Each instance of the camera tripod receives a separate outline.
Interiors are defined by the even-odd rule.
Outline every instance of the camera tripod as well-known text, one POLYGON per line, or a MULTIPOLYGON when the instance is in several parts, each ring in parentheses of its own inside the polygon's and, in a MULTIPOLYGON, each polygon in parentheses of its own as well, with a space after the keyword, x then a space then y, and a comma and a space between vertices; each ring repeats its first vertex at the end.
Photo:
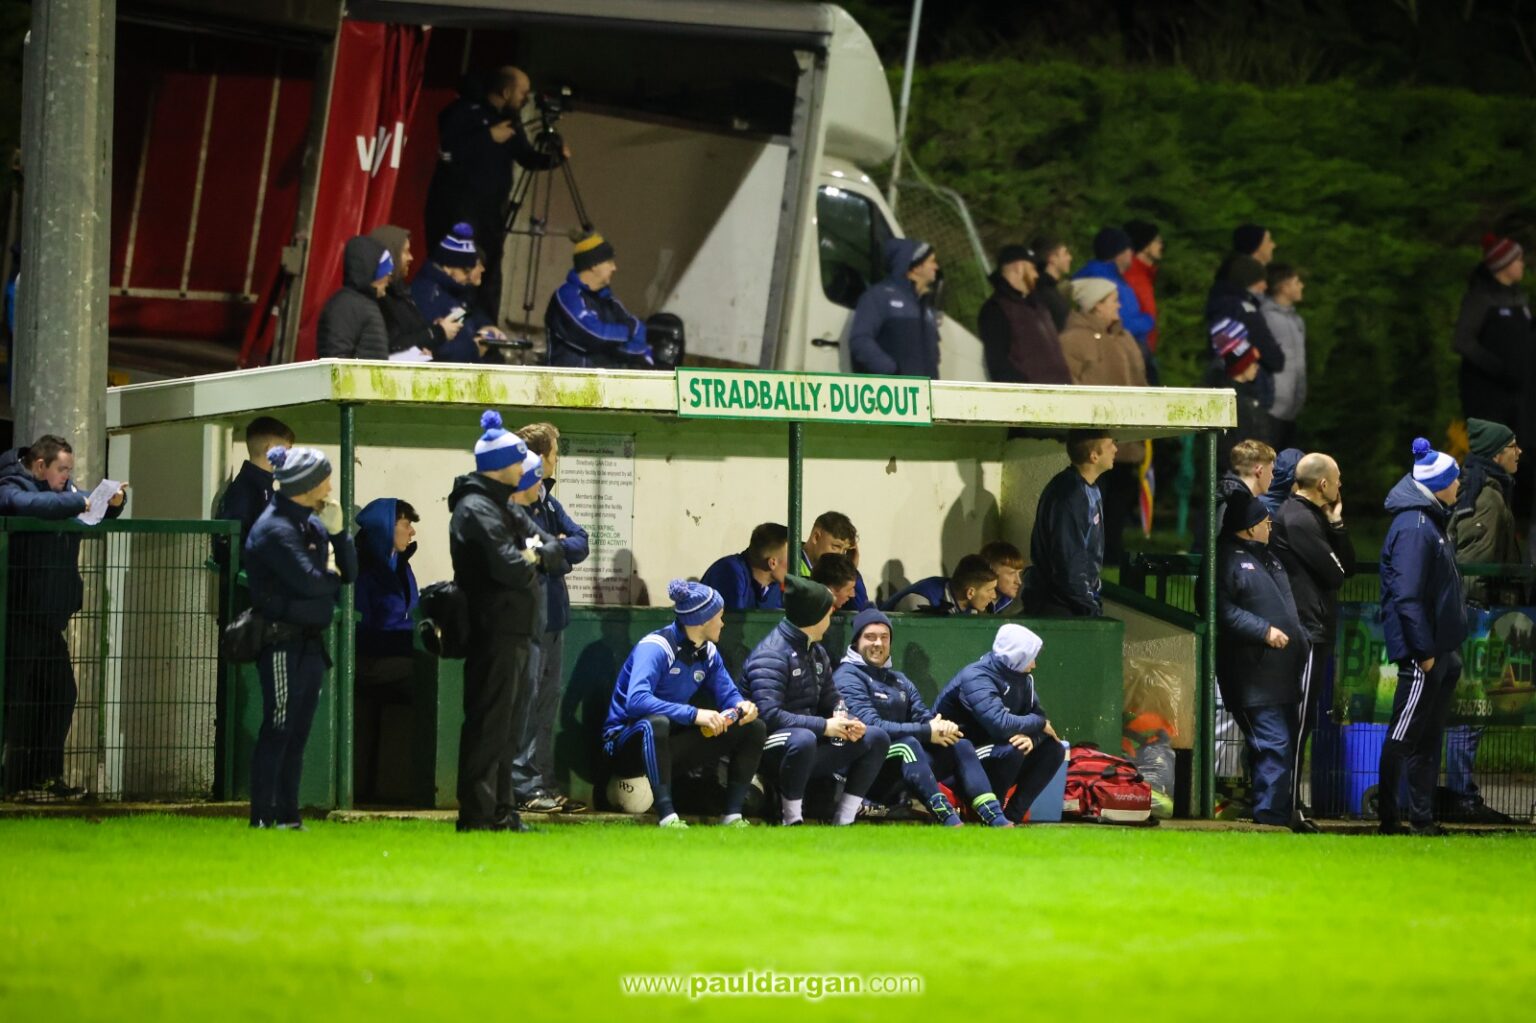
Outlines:
POLYGON ((546 112, 539 132, 533 140, 533 146, 540 154, 561 159, 557 167, 544 170, 521 169, 512 189, 504 224, 505 235, 528 238, 522 306, 525 328, 535 307, 542 251, 548 232, 551 203, 555 188, 555 173, 557 169, 569 195, 579 224, 584 232, 591 232, 593 227, 577 184, 570 159, 562 157, 564 141, 553 128, 553 118, 546 112), (516 223, 525 205, 529 210, 528 224, 521 227, 516 223))

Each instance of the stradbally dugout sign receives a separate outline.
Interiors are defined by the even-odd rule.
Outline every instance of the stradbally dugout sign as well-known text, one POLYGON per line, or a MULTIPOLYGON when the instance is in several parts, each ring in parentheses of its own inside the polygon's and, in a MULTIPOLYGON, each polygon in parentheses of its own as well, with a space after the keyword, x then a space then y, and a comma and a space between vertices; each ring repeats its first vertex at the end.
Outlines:
POLYGON ((677 370, 678 414, 684 417, 810 421, 918 426, 932 426, 930 381, 925 378, 845 374, 816 374, 769 371, 681 368, 677 370))

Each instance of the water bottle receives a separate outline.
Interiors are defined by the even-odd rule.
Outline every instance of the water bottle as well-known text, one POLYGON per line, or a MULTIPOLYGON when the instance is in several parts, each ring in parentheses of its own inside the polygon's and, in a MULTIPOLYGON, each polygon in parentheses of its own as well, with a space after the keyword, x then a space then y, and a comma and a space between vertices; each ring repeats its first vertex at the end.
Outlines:
MULTIPOLYGON (((846 704, 844 700, 840 698, 834 712, 834 716, 851 717, 846 704)), ((841 738, 832 738, 831 743, 835 746, 845 746, 846 740, 841 738)))

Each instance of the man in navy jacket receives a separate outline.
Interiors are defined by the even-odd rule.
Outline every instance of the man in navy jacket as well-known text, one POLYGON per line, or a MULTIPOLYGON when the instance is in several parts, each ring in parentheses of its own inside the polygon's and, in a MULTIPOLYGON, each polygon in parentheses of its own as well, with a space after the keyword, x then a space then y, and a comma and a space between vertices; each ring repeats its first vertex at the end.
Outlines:
MULTIPOLYGON (((906 790, 918 796, 942 825, 959 827, 962 819, 938 785, 943 779, 966 794, 982 821, 994 826, 1010 827, 972 743, 964 737, 958 725, 927 709, 914 683, 890 665, 894 634, 889 617, 873 607, 860 613, 854 620, 850 647, 834 673, 834 681, 850 713, 870 727, 882 728, 892 739, 884 767, 874 786, 880 798, 906 790)), ((1022 761, 1010 745, 1007 750, 1022 761)))
POLYGON ((723 626, 724 603, 719 593, 706 585, 673 579, 667 590, 677 616, 674 624, 643 637, 626 660, 620 672, 603 729, 604 748, 622 777, 646 776, 650 784, 660 827, 687 828, 673 806, 671 790, 672 773, 728 759, 723 826, 748 827, 741 810, 761 758, 767 732, 755 705, 741 695, 716 648, 723 626))
POLYGON ((342 585, 357 578, 357 558, 353 543, 340 527, 340 509, 332 506, 330 527, 320 517, 331 491, 331 466, 325 455, 316 449, 275 447, 268 452, 279 491, 253 527, 244 547, 253 608, 268 622, 271 633, 258 661, 264 713, 252 760, 250 825, 302 830, 298 801, 304 750, 317 706, 323 674, 329 662, 322 635, 332 622, 342 585), (334 551, 338 572, 327 569, 327 551, 334 551))
POLYGON ((764 748, 763 776, 778 784, 783 824, 791 826, 803 823, 802 805, 807 784, 812 779, 845 774, 844 793, 837 804, 832 822, 837 825, 851 825, 884 760, 891 741, 887 733, 848 714, 838 693, 828 656, 820 643, 830 623, 834 597, 824 585, 792 575, 785 582, 785 619, 750 652, 744 669, 751 696, 770 732, 764 748))
MULTIPOLYGON (((72 799, 86 792, 64 780, 64 751, 78 695, 66 633, 69 621, 83 606, 84 586, 78 569, 80 533, 24 533, 11 536, 6 614, 5 685, 5 790, 12 793, 40 791, 45 797, 72 799)), ((74 461, 72 447, 61 437, 45 434, 27 447, 0 455, 0 514, 60 521, 71 519, 87 509, 89 496, 76 488, 72 480, 74 461)), ((122 490, 113 499, 106 515, 112 519, 121 514, 127 494, 122 490)))
POLYGON ((888 277, 868 288, 859 299, 854 312, 849 337, 852 369, 857 373, 938 378, 940 358, 938 320, 929 298, 938 278, 939 264, 931 244, 913 239, 893 238, 885 243, 888 277))
POLYGON ((1036 798, 1056 774, 1065 757, 1061 741, 1044 713, 1032 675, 1044 640, 1023 625, 1005 624, 998 629, 991 652, 961 670, 945 687, 935 702, 935 712, 956 723, 972 741, 996 792, 1005 794, 1014 786, 1004 808, 1006 818, 1019 824, 1036 798))
MULTIPOLYGON (((292 429, 275 418, 263 416, 248 423, 244 437, 248 457, 219 499, 215 517, 240 522, 239 542, 243 544, 256 520, 270 503, 273 490, 272 467, 266 459, 266 451, 275 446, 293 446, 295 439, 292 429)), ((221 564, 227 562, 227 551, 217 551, 221 564)))
POLYGON ((1025 573, 1022 586, 1025 612, 1037 616, 1101 616, 1100 578, 1104 555, 1103 499, 1096 484, 1101 475, 1113 468, 1117 445, 1107 432, 1085 430, 1069 432, 1066 449, 1071 464, 1050 480, 1040 495, 1031 537, 1031 565, 1025 573))
POLYGON ((1293 815, 1294 752, 1298 735, 1303 673, 1308 660, 1310 641, 1300 622, 1287 573, 1269 545, 1271 525, 1266 508, 1257 495, 1228 505, 1218 548, 1218 599, 1217 676, 1224 703, 1244 733, 1252 767, 1255 822, 1290 827, 1299 832, 1316 832, 1316 825, 1293 815))
POLYGON ((721 594, 727 610, 780 610, 783 606, 783 582, 788 570, 788 531, 786 526, 766 521, 753 528, 746 551, 718 558, 703 574, 701 581, 721 594))
POLYGON ((885 611, 918 612, 934 615, 961 615, 988 612, 997 598, 998 575, 981 555, 966 555, 960 559, 953 574, 949 578, 933 576, 918 581, 892 595, 882 606, 885 611))
POLYGON ((534 523, 564 550, 564 563, 547 568, 543 579, 547 598, 547 622, 532 651, 536 662, 533 668, 534 690, 523 742, 512 764, 512 775, 520 810, 536 812, 583 812, 587 807, 561 793, 555 774, 554 732, 563 690, 563 635, 570 622, 570 600, 566 580, 573 567, 589 557, 588 532, 569 516, 553 492, 560 454, 560 433, 554 425, 543 421, 520 428, 517 432, 529 449, 543 459, 544 477, 540 496, 527 510, 534 523))
POLYGON ((1383 833, 1444 834, 1433 815, 1443 729, 1462 666, 1459 650, 1468 633, 1462 581, 1445 529, 1459 492, 1460 468, 1449 455, 1435 451, 1426 438, 1413 441, 1414 467, 1389 493, 1384 508, 1394 516, 1382 548, 1380 568, 1382 621, 1389 659, 1398 664, 1398 680, 1388 732, 1380 758, 1378 793, 1380 828, 1383 833), (1403 825, 1396 795, 1406 770, 1409 824, 1403 825))

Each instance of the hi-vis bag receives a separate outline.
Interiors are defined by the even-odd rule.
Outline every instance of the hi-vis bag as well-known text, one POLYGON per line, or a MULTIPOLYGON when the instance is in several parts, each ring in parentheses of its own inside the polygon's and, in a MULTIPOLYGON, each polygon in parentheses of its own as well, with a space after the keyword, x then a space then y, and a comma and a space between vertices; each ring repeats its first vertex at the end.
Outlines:
POLYGON ((1104 752, 1092 744, 1074 744, 1069 754, 1063 813, 1065 818, 1110 823, 1144 823, 1152 817, 1151 786, 1144 780, 1133 762, 1104 752))

